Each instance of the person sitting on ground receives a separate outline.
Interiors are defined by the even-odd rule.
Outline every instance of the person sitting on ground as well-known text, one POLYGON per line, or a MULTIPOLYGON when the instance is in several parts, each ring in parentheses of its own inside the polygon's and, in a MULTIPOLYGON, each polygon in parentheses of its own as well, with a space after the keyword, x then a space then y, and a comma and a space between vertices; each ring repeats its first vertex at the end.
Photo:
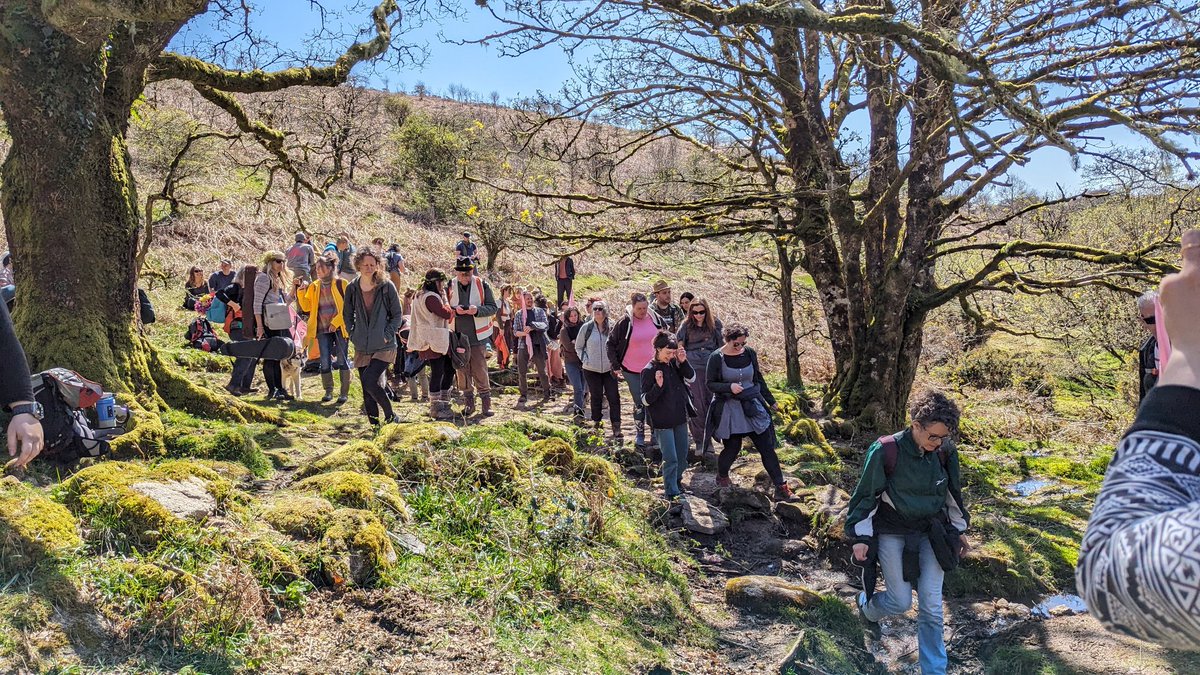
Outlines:
POLYGON ((576 273, 574 260, 571 256, 563 255, 558 258, 554 264, 557 297, 556 302, 556 306, 561 306, 567 301, 571 300, 573 283, 576 273))
POLYGON ((194 311, 196 304, 196 300, 209 293, 210 289, 201 268, 194 266, 189 269, 187 278, 185 282, 185 296, 182 307, 187 310, 194 311))
POLYGON ((680 329, 677 335, 682 349, 686 350, 688 359, 698 370, 698 376, 689 385, 693 403, 696 409, 696 415, 689 420, 691 435, 696 446, 692 456, 699 459, 712 454, 711 438, 706 438, 704 429, 712 396, 707 386, 707 364, 712 354, 722 347, 724 326, 720 320, 715 318, 714 314, 706 299, 698 299, 688 305, 688 318, 680 329))
POLYGON ((609 355, 608 342, 613 332, 613 325, 609 318, 606 304, 598 299, 590 302, 592 318, 581 326, 576 338, 575 346, 581 362, 590 397, 591 418, 596 431, 600 432, 604 401, 608 402, 610 424, 613 441, 619 445, 622 441, 620 398, 616 370, 609 355))
MULTIPOLYGON (((227 305, 225 329, 231 342, 246 341, 243 321, 244 317, 242 305, 244 296, 245 282, 247 267, 243 266, 235 274, 231 283, 215 293, 215 297, 227 305)), ((239 396, 255 393, 259 390, 252 386, 254 371, 259 359, 244 357, 235 357, 230 380, 225 389, 235 396, 239 396)))
MULTIPOLYGON (((254 289, 254 305, 253 312, 256 317, 256 337, 260 340, 275 337, 284 337, 291 338, 290 328, 271 329, 266 327, 266 304, 291 304, 294 299, 298 281, 293 278, 291 272, 285 266, 286 258, 281 251, 269 251, 264 257, 262 265, 263 269, 255 278, 254 289)), ((262 372, 267 385, 266 400, 292 401, 294 398, 283 386, 281 363, 277 360, 262 359, 262 372)))
POLYGON ((41 453, 44 447, 44 434, 41 423, 44 413, 42 407, 34 398, 30 373, 24 351, 16 335, 7 307, 0 303, 0 354, 5 354, 4 365, 0 370, 0 405, 12 414, 7 429, 7 444, 9 456, 13 458, 8 465, 12 468, 24 467, 41 453))
POLYGON ((615 377, 625 380, 634 404, 635 445, 640 451, 657 444, 656 440, 648 446, 645 432, 646 414, 641 395, 641 372, 654 356, 653 342, 655 337, 665 326, 659 316, 649 310, 649 300, 644 294, 635 292, 631 296, 626 316, 617 322, 608 341, 608 356, 613 365, 615 377))
POLYGON ((337 240, 333 253, 336 257, 338 274, 342 278, 348 281, 354 280, 357 273, 354 266, 357 250, 351 243, 347 234, 340 234, 337 240))
POLYGON ((455 316, 449 305, 445 289, 447 278, 441 270, 432 269, 426 272, 420 293, 415 301, 410 324, 409 351, 416 351, 429 367, 430 417, 436 420, 453 419, 453 413, 450 405, 449 394, 455 374, 450 354, 450 322, 455 316))
POLYGON ((910 406, 911 425, 904 430, 876 441, 868 450, 860 479, 850 500, 845 530, 855 541, 852 554, 855 561, 875 565, 870 555, 874 549, 887 589, 879 594, 869 587, 858 595, 857 604, 864 619, 875 624, 884 617, 903 614, 911 608, 913 590, 918 594, 917 638, 920 668, 923 675, 946 674, 947 657, 943 634, 943 589, 944 567, 953 568, 959 554, 950 550, 956 544, 964 552, 970 547, 965 534, 970 521, 962 496, 958 454, 951 439, 959 427, 959 408, 941 392, 929 390, 919 394, 910 406))
POLYGON ((477 245, 471 241, 471 234, 463 231, 461 240, 455 245, 456 259, 469 259, 473 262, 477 263, 477 245))
POLYGON ((706 430, 706 437, 722 440, 723 448, 718 458, 718 474, 716 482, 719 487, 728 487, 732 485, 729 475, 730 469, 741 451, 744 438, 750 438, 775 488, 776 500, 792 499, 792 493, 783 476, 776 450, 777 442, 770 410, 775 407, 775 400, 764 380, 756 351, 746 346, 750 330, 737 323, 726 326, 724 333, 724 346, 711 355, 706 366, 707 387, 713 394, 706 430))
POLYGON ((497 313, 498 306, 490 283, 475 274, 475 265, 468 258, 458 259, 455 268, 456 278, 449 286, 449 303, 455 315, 454 330, 465 335, 470 346, 465 367, 458 371, 458 388, 464 395, 463 417, 470 418, 475 412, 475 394, 478 390, 482 407, 481 414, 485 418, 493 415, 490 383, 487 365, 487 348, 493 333, 493 323, 491 317, 497 313))
POLYGON ((219 269, 215 271, 209 276, 208 283, 209 288, 212 293, 216 294, 227 287, 234 281, 235 273, 232 268, 232 261, 229 259, 221 259, 219 265, 219 269))
POLYGON ((651 311, 659 318, 664 329, 672 333, 676 333, 686 318, 683 309, 678 305, 673 303, 671 299, 671 289, 667 281, 660 279, 654 283, 652 287, 653 301, 650 307, 651 311))
POLYGON ((308 241, 307 235, 303 232, 297 232, 294 237, 295 243, 286 250, 285 254, 287 267, 291 272, 294 278, 305 282, 312 281, 312 270, 316 260, 316 254, 314 248, 308 241))
POLYGON ((1164 278, 1159 289, 1162 316, 1171 350, 1155 385, 1146 396, 1106 472, 1081 545, 1076 572, 1077 586, 1090 614, 1109 629, 1173 649, 1200 651, 1200 606, 1195 602, 1197 546, 1200 536, 1200 417, 1195 412, 1200 409, 1200 230, 1189 230, 1182 235, 1183 271, 1164 278))
POLYGON ((320 257, 315 260, 316 281, 312 283, 303 283, 297 295, 297 303, 300 311, 308 315, 307 329, 303 347, 304 353, 308 354, 315 342, 319 353, 319 370, 324 390, 322 403, 333 401, 333 370, 337 369, 340 389, 336 404, 341 405, 347 402, 351 381, 348 359, 348 332, 343 319, 344 299, 347 283, 335 275, 334 264, 326 258, 320 257))
POLYGON ((657 437, 663 460, 662 469, 665 497, 672 501, 682 495, 682 478, 687 465, 688 447, 688 419, 696 413, 687 387, 697 374, 688 361, 687 351, 681 348, 676 336, 664 331, 654 338, 655 357, 641 372, 642 400, 648 411, 653 432, 657 437))
POLYGON ((518 407, 526 405, 528 397, 528 372, 531 363, 535 366, 543 402, 550 398, 550 387, 547 372, 547 356, 549 319, 545 311, 535 305, 533 294, 528 290, 517 289, 517 293, 523 300, 522 307, 515 312, 513 324, 513 332, 516 342, 513 348, 517 355, 518 383, 519 392, 518 407))
POLYGON ((1155 304, 1159 294, 1155 291, 1148 291, 1137 299, 1137 306, 1141 322, 1144 330, 1147 334, 1139 349, 1139 403, 1144 400, 1149 392, 1157 383, 1160 370, 1160 358, 1156 327, 1155 304))
POLYGON ((368 248, 356 252, 352 267, 358 271, 358 276, 346 287, 342 318, 355 352, 354 366, 358 371, 363 391, 364 411, 371 426, 380 426, 380 410, 383 424, 398 422, 398 417, 394 414, 389 397, 381 383, 388 367, 396 361, 398 347, 396 335, 403 317, 399 294, 385 273, 380 256, 368 248))

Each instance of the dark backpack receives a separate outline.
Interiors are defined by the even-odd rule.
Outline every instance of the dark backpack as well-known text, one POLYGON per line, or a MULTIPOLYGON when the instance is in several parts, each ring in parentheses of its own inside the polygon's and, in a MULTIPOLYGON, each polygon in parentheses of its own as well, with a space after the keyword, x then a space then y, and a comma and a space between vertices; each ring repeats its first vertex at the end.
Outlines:
POLYGON ((138 287, 137 291, 139 304, 139 312, 142 325, 153 324, 156 320, 156 314, 152 304, 146 292, 142 289, 138 287))
POLYGON ((189 325, 185 338, 192 348, 210 352, 218 350, 223 343, 216 335, 209 320, 203 316, 197 316, 189 325))
MULTIPOLYGON (((126 432, 122 425, 111 429, 93 429, 84 409, 93 407, 103 394, 102 387, 67 369, 55 368, 30 376, 35 400, 43 406, 44 416, 41 422, 45 443, 42 456, 72 462, 83 457, 97 457, 109 452, 109 439, 126 432)), ((128 412, 121 407, 127 418, 128 412)))
MULTIPOLYGON (((898 459, 898 445, 894 437, 889 434, 878 439, 884 451, 884 455, 883 459, 884 463, 885 476, 890 476, 894 474, 898 459)), ((943 470, 948 470, 949 454, 943 445, 937 452, 943 470)))
POLYGON ((399 271, 400 264, 403 260, 402 255, 398 252, 394 251, 390 251, 385 255, 386 267, 386 271, 390 273, 399 271))

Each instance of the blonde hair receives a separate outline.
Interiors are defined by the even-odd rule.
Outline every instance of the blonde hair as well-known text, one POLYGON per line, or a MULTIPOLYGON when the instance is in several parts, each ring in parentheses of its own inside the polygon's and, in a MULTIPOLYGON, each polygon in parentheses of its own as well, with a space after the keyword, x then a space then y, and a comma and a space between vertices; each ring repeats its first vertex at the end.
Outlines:
POLYGON ((278 291, 286 293, 293 280, 293 273, 285 264, 277 274, 272 270, 271 263, 277 260, 282 262, 286 262, 286 257, 282 252, 275 250, 269 251, 264 255, 262 263, 263 268, 263 272, 271 281, 271 283, 278 291))

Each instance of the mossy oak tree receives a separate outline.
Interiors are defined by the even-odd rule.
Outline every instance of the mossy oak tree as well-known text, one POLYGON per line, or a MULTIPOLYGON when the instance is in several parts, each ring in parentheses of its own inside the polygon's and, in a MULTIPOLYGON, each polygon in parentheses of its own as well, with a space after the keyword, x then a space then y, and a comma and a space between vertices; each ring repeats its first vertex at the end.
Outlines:
POLYGON ((285 133, 249 116, 234 94, 273 91, 299 85, 332 86, 344 83, 355 65, 386 53, 400 12, 394 0, 386 0, 372 9, 370 39, 353 44, 327 65, 295 67, 271 72, 228 70, 201 59, 163 50, 187 23, 207 12, 245 12, 245 4, 184 0, 154 2, 62 0, 0 0, 0 107, 12 141, 3 165, 2 208, 20 290, 14 321, 34 369, 67 365, 117 391, 133 392, 150 409, 169 404, 237 419, 264 416, 253 407, 217 399, 161 363, 135 323, 136 254, 143 225, 126 140, 132 106, 150 81, 179 80, 190 82, 202 96, 227 112, 242 133, 252 136, 302 188, 323 195, 337 175, 311 180, 295 169, 282 145, 285 133))
MULTIPOLYGON (((1093 283, 1130 291, 1169 270, 1179 231, 1173 223, 1120 241, 1083 243, 1025 234, 1024 219, 1044 208, 1099 195, 1085 192, 1001 200, 996 189, 1034 154, 1054 147, 1078 159, 1106 154, 1105 130, 1118 129, 1186 164, 1197 155, 1194 131, 1200 102, 1192 74, 1200 63, 1198 16, 1177 2, 1097 3, 1087 0, 969 0, 743 3, 730 0, 609 0, 565 10, 559 5, 520 0, 492 10, 507 30, 485 38, 511 55, 559 44, 592 67, 580 67, 582 86, 566 90, 565 101, 529 117, 530 148, 607 166, 591 185, 552 189, 512 184, 507 189, 551 199, 586 223, 575 231, 544 234, 573 239, 581 249, 603 240, 651 246, 710 238, 756 238, 778 252, 782 295, 790 298, 793 272, 808 273, 818 292, 836 364, 825 407, 872 427, 893 428, 900 423, 917 372, 926 320, 932 310, 975 294, 1054 291, 1093 283), (663 143, 681 143, 709 161, 653 180, 630 169, 639 153, 663 143), (598 122, 627 130, 613 133, 583 122, 598 122), (597 220, 613 211, 642 213, 597 220)), ((795 325, 784 302, 789 381, 800 382, 795 325)))

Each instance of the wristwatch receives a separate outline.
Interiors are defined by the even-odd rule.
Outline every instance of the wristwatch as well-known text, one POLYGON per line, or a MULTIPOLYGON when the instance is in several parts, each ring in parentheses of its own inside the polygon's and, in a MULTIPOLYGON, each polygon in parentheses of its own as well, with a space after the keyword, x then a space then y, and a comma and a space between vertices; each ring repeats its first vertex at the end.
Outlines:
POLYGON ((11 415, 28 414, 40 421, 44 419, 44 409, 41 403, 35 402, 13 406, 10 409, 11 415))

